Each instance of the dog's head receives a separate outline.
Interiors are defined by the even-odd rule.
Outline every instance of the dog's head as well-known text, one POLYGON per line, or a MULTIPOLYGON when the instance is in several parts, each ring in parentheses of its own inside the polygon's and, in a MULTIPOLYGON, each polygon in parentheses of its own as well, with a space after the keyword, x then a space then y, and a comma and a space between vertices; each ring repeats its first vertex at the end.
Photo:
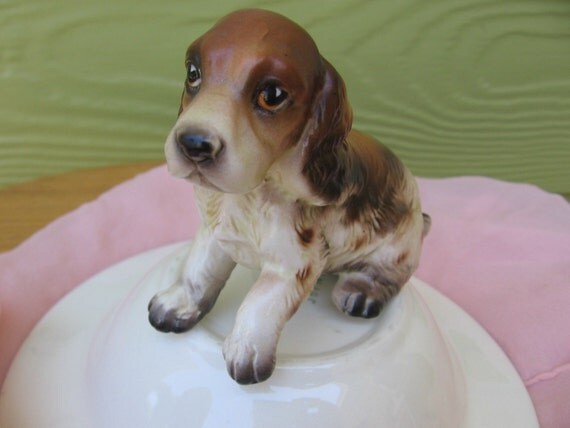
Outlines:
POLYGON ((326 164, 331 162, 330 156, 345 139, 351 125, 351 111, 346 98, 344 84, 334 69, 321 56, 313 40, 302 28, 280 15, 260 10, 242 10, 227 16, 188 48, 186 56, 187 77, 181 103, 178 120, 167 138, 165 149, 168 166, 172 174, 216 190, 232 193, 243 193, 253 189, 265 180, 271 170, 281 181, 292 181, 294 186, 322 191, 330 175, 327 165, 322 165, 320 153, 326 164), (300 175, 291 180, 289 174, 300 175))

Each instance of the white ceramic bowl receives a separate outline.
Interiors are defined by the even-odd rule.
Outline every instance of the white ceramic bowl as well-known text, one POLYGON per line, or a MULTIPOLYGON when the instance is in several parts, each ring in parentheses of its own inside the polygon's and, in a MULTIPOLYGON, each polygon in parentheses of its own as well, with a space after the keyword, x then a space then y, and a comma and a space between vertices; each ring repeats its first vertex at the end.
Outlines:
POLYGON ((92 278, 60 301, 37 326, 21 349, 9 373, 0 398, 0 428, 83 427, 313 427, 490 427, 499 426, 538 427, 528 395, 511 364, 486 333, 454 304, 417 279, 413 279, 376 320, 353 319, 338 312, 330 299, 331 278, 322 278, 310 298, 286 326, 279 345, 277 367, 269 381, 253 386, 238 386, 226 372, 220 346, 230 330, 238 307, 257 273, 240 268, 235 271, 211 313, 192 331, 179 335, 158 333, 147 322, 147 303, 154 293, 172 283, 188 250, 188 244, 165 247, 125 261, 92 278))

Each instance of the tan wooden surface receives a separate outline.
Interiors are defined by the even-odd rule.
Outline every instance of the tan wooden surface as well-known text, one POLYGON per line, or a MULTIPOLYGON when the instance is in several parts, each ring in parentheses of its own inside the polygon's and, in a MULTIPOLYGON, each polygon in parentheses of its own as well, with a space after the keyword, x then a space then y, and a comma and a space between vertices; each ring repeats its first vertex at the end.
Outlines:
POLYGON ((43 178, 2 189, 0 189, 0 252, 12 249, 28 237, 58 217, 78 207, 82 204, 92 200, 105 191, 126 180, 159 164, 158 162, 139 163, 76 171, 50 177, 43 178))

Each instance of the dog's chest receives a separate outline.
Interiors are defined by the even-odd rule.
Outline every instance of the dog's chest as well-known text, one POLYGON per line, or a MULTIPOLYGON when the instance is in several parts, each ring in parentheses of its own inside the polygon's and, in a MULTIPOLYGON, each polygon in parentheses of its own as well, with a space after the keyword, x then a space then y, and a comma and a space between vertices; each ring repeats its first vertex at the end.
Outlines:
POLYGON ((312 211, 303 211, 296 203, 262 189, 243 195, 237 195, 209 192, 197 193, 199 205, 204 221, 223 250, 237 263, 253 269, 260 269, 266 261, 291 267, 306 264, 308 251, 326 260, 325 271, 336 271, 365 257, 381 244, 370 226, 356 224, 347 227, 343 224, 342 213, 337 210, 316 209, 312 211))
POLYGON ((287 258, 289 252, 294 253, 294 206, 283 199, 274 197, 261 190, 243 195, 211 194, 206 198, 199 198, 199 205, 205 222, 224 251, 238 263, 247 267, 258 269, 268 260, 276 260, 283 257, 287 258))

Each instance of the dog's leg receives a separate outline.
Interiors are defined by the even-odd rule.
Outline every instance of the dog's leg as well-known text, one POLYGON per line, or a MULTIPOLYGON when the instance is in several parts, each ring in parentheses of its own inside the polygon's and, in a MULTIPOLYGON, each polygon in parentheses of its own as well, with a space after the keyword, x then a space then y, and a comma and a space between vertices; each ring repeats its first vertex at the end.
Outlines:
POLYGON ((366 318, 370 318, 378 316, 382 309, 389 300, 397 294, 405 282, 405 280, 398 280, 390 279, 386 276, 371 272, 363 271, 365 272, 356 272, 342 273, 339 277, 338 281, 333 290, 332 297, 335 304, 339 310, 352 316, 356 316, 366 318))
POLYGON ((312 268, 305 268, 292 274, 276 269, 263 269, 258 279, 244 301, 238 312, 235 325, 231 334, 226 339, 223 350, 229 375, 240 384, 250 384, 264 381, 271 375, 274 369, 276 360, 276 350, 279 337, 286 322, 297 310, 300 305, 309 295, 315 284, 320 272, 311 272, 312 268))
POLYGON ((178 279, 171 287, 156 294, 149 303, 149 321, 158 331, 179 333, 189 330, 204 316, 209 312, 235 266, 235 262, 221 250, 217 242, 206 228, 201 228, 194 242, 188 258, 178 279))

